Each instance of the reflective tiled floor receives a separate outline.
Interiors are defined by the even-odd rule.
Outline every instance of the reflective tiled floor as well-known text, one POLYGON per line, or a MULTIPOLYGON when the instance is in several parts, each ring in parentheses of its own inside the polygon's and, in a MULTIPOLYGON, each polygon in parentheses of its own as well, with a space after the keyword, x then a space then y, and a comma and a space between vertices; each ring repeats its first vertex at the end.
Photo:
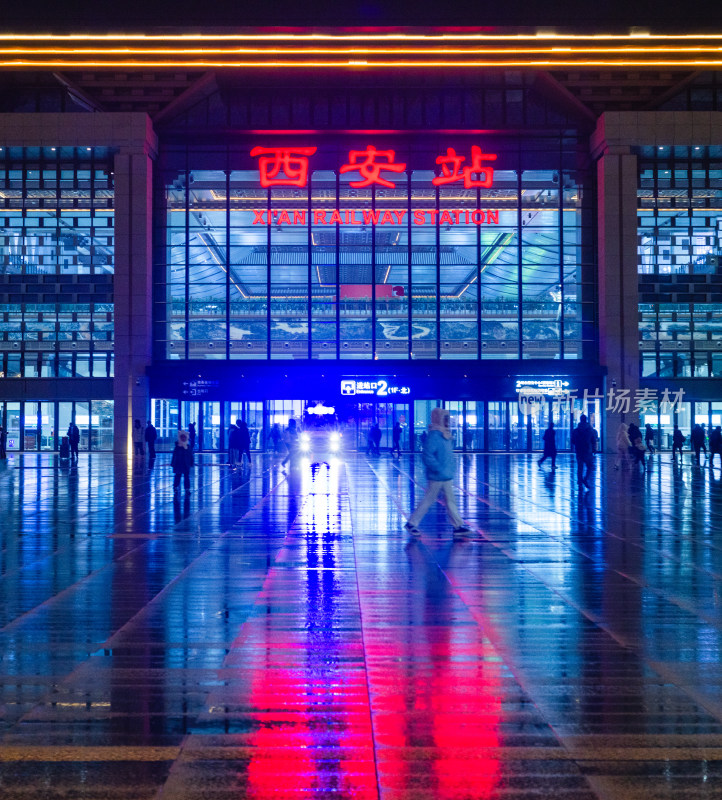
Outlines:
POLYGON ((249 798, 486 798, 578 800, 722 798, 722 472, 685 464, 679 468, 663 453, 645 475, 614 471, 603 458, 591 493, 577 494, 571 458, 563 456, 556 474, 538 468, 532 455, 459 458, 460 507, 476 533, 469 541, 453 541, 442 506, 434 506, 414 541, 401 530, 405 515, 420 498, 424 481, 419 460, 357 455, 331 465, 300 464, 285 475, 270 457, 258 458, 252 471, 233 474, 209 455, 194 472, 192 493, 173 500, 167 454, 151 470, 103 455, 82 456, 77 469, 60 468, 52 455, 17 457, 0 471, 0 799, 212 800, 249 798))

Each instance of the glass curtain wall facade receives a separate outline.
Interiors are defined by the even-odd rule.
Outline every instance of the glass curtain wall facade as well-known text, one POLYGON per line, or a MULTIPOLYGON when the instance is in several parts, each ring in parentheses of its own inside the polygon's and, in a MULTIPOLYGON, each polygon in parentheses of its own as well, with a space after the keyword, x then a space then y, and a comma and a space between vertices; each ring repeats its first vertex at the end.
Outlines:
MULTIPOLYGON (((114 192, 112 154, 107 148, 65 147, 0 147, 0 375, 4 380, 44 378, 108 378, 113 376, 114 192)), ((32 402, 0 404, 3 424, 10 428, 17 423, 13 438, 19 449, 56 448, 67 416, 55 402, 44 403, 39 411, 32 402)), ((87 446, 92 449, 112 449, 112 424, 107 425, 109 401, 95 401, 102 413, 92 415, 86 400, 85 410, 74 411, 79 402, 69 404, 79 426, 85 420, 87 446)), ((32 380, 24 384, 28 399, 32 399, 32 380)))
POLYGON ((656 147, 639 149, 638 228, 638 266, 640 286, 639 321, 642 378, 695 378, 722 377, 722 269, 720 263, 722 251, 722 147, 656 147))
POLYGON ((593 220, 592 193, 583 169, 583 145, 573 137, 425 137, 389 139, 370 135, 361 141, 348 136, 317 141, 284 136, 282 142, 251 139, 221 148, 168 144, 162 149, 156 219, 163 224, 156 238, 154 312, 156 358, 255 360, 314 359, 355 360, 466 359, 581 359, 593 353, 594 285, 593 220), (260 186, 258 160, 249 154, 257 146, 314 151, 308 158, 308 180, 300 186, 260 186), (453 153, 470 161, 473 146, 495 156, 491 185, 466 188, 462 180, 438 183, 444 173, 437 160, 453 153), (393 151, 394 169, 379 174, 389 185, 357 186, 364 178, 353 166, 352 151, 368 152, 370 140, 379 151, 393 151))

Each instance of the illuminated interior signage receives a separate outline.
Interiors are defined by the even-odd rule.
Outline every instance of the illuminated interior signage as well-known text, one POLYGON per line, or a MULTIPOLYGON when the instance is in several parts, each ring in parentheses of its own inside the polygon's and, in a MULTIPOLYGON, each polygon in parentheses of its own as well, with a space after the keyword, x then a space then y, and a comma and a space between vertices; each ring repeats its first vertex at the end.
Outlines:
POLYGON ((220 385, 220 381, 214 380, 197 379, 184 381, 183 380, 181 394, 184 397, 202 397, 211 394, 218 389, 220 385))
POLYGON ((343 379, 341 382, 341 394, 345 396, 356 396, 361 395, 381 397, 385 397, 397 395, 409 395, 411 391, 410 387, 396 385, 391 383, 387 380, 378 378, 374 380, 372 379, 355 380, 357 379, 343 379))
POLYGON ((520 379, 516 381, 516 390, 517 394, 532 395, 563 396, 569 392, 569 381, 561 379, 520 379))

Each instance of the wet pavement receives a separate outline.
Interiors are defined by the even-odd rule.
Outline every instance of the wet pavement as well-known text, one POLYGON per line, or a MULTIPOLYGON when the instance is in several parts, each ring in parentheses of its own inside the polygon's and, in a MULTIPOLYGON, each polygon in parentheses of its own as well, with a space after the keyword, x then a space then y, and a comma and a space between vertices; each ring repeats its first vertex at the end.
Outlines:
POLYGON ((327 465, 300 464, 286 474, 265 455, 248 471, 232 473, 214 456, 201 456, 190 493, 174 500, 168 454, 162 454, 152 471, 103 454, 81 455, 78 468, 59 467, 53 455, 16 456, 0 473, 0 799, 59 798, 197 800, 256 798, 486 798, 578 800, 722 798, 722 470, 673 465, 668 454, 656 456, 647 475, 612 470, 612 459, 601 458, 592 491, 579 495, 570 456, 561 456, 556 474, 537 467, 535 456, 478 455, 459 459, 460 511, 476 533, 456 542, 439 503, 421 523, 421 537, 412 539, 401 526, 424 492, 420 459, 355 456, 327 465))

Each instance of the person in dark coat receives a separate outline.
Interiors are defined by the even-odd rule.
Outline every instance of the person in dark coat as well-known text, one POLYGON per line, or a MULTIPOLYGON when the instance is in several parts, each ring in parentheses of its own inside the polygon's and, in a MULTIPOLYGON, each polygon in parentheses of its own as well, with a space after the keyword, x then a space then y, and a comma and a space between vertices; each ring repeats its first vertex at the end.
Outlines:
POLYGON ((691 432, 691 442, 695 456, 696 463, 700 464, 700 454, 701 450, 704 450, 706 455, 705 435, 704 428, 699 424, 695 424, 691 432))
POLYGON ((651 454, 655 454, 655 448, 654 444, 655 436, 655 432, 650 423, 645 424, 645 436, 644 436, 646 448, 651 454))
POLYGON ((596 447, 596 433, 588 422, 586 414, 581 414, 577 427, 572 431, 571 443, 576 455, 577 465, 577 479, 579 487, 590 488, 589 479, 595 468, 594 459, 594 454, 596 447))
POLYGON ((719 455, 721 466, 722 464, 722 427, 718 426, 710 433, 709 439, 710 467, 713 467, 715 455, 719 455))
POLYGON ((369 452, 376 455, 380 455, 380 443, 382 435, 378 422, 375 422, 369 432, 369 452))
POLYGON ((229 462, 232 467, 235 467, 241 459, 240 449, 241 445, 240 419, 237 419, 235 425, 230 430, 229 442, 230 456, 229 462))
POLYGON ((71 458, 79 459, 79 450, 80 432, 78 426, 73 422, 71 422, 68 429, 67 434, 69 442, 71 458))
POLYGON ((239 431, 239 448, 239 460, 243 466, 243 458, 244 454, 248 457, 249 467, 252 463, 250 450, 251 440, 250 432, 247 423, 243 420, 237 420, 236 424, 239 431))
POLYGON ((189 446, 189 437, 187 432, 181 430, 178 433, 177 441, 172 455, 171 464, 174 474, 174 480, 173 484, 174 492, 178 492, 180 488, 181 476, 184 481, 184 487, 186 491, 190 491, 190 471, 193 465, 193 453, 189 446))
POLYGON ((551 466, 553 472, 556 468, 555 464, 557 455, 556 440, 556 435, 554 427, 554 423, 550 421, 543 435, 543 456, 537 461, 540 466, 547 458, 551 458, 551 466))
POLYGON ((635 445, 638 439, 641 443, 642 438, 642 434, 640 428, 633 422, 628 425, 628 433, 630 441, 633 448, 635 445))
POLYGON ((145 430, 145 440, 147 444, 149 457, 152 461, 156 458, 155 444, 158 436, 157 429, 152 424, 150 420, 148 420, 145 430))
POLYGON ((7 432, 4 427, 5 426, 0 426, 0 459, 7 459, 7 432))
POLYGON ((633 465, 641 465, 643 469, 646 469, 645 456, 646 449, 642 441, 642 433, 638 426, 634 423, 629 424, 628 433, 631 444, 630 449, 630 454, 633 465))
POLYGON ((401 423, 397 420, 393 428, 392 435, 392 445, 391 452, 392 454, 397 453, 400 457, 401 453, 400 445, 402 433, 402 428, 401 423))
POLYGON ((682 448, 686 441, 686 438, 676 424, 673 433, 672 444, 673 462, 676 458, 677 451, 682 459, 682 448))
POLYGON ((189 445, 190 449, 194 451, 195 449, 197 435, 196 434, 196 428, 194 423, 190 423, 188 428, 189 440, 189 445))

